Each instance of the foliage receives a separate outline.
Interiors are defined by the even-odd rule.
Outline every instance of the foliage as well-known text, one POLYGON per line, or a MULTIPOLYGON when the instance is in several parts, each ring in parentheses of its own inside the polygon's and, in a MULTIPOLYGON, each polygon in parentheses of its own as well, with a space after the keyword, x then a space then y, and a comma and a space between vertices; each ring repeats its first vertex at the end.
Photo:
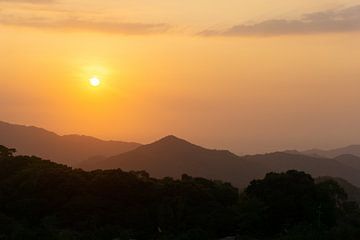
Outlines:
MULTIPOLYGON (((264 179, 252 181, 243 194, 241 198, 240 207, 240 233, 267 239, 328 239, 329 232, 337 228, 343 219, 348 219, 350 211, 345 210, 350 204, 355 212, 359 210, 356 203, 350 203, 346 201, 347 197, 345 192, 335 181, 329 180, 316 184, 313 178, 309 175, 303 172, 292 170, 285 173, 268 173, 264 179)), ((358 219, 359 215, 354 218, 358 219)))
POLYGON ((236 223, 228 220, 235 218, 235 212, 231 208, 238 203, 238 190, 229 184, 199 178, 185 177, 179 180, 168 178, 158 180, 152 178, 145 172, 124 172, 118 169, 114 170, 86 172, 78 169, 74 169, 35 157, 7 155, 8 149, 1 148, 0 169, 0 228, 1 232, 0 239, 136 239, 157 239, 168 235, 177 236, 181 239, 194 239, 189 236, 206 234, 210 239, 222 235, 226 231, 235 231, 236 223))
POLYGON ((333 181, 323 181, 317 184, 311 176, 303 172, 291 171, 284 173, 268 173, 264 179, 252 181, 240 196, 238 190, 227 183, 183 175, 179 181, 171 178, 157 179, 152 178, 145 172, 124 172, 119 169, 113 170, 99 170, 88 172, 53 163, 36 157, 14 156, 15 150, 0 146, 0 240, 33 240, 107 240, 124 239, 194 240, 219 239, 223 237, 236 235, 244 239, 279 239, 283 240, 322 239, 360 239, 360 212, 356 203, 346 201, 346 193, 333 181))

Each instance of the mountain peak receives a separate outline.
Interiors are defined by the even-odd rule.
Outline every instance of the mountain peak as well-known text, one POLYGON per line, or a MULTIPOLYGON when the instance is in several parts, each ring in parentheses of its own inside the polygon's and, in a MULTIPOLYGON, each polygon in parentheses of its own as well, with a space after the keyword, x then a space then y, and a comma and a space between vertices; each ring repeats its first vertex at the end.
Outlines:
POLYGON ((202 147, 193 144, 183 139, 177 137, 173 135, 169 135, 167 136, 162 138, 150 144, 143 146, 145 148, 151 148, 160 149, 165 150, 163 149, 172 150, 186 149, 193 148, 200 148, 202 147))
POLYGON ((160 139, 159 141, 186 141, 182 139, 181 139, 174 135, 170 135, 166 136, 160 139))
POLYGON ((157 141, 156 141, 152 144, 185 144, 194 145, 189 142, 174 135, 170 135, 166 136, 162 138, 157 141))

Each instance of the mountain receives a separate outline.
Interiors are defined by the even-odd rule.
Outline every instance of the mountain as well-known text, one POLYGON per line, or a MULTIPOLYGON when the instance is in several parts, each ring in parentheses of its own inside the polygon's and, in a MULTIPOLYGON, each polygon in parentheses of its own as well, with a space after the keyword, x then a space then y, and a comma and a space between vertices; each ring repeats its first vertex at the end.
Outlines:
POLYGON ((255 177, 263 177, 265 170, 255 164, 251 163, 228 151, 224 150, 211 150, 193 144, 173 136, 168 136, 151 144, 144 145, 134 150, 104 160, 96 161, 89 161, 81 166, 87 170, 100 169, 107 169, 120 168, 124 170, 144 170, 148 172, 153 176, 159 178, 168 176, 178 178, 183 174, 222 180, 231 182, 238 186, 243 186, 255 177))
POLYGON ((303 171, 307 172, 316 177, 323 176, 327 176, 338 177, 343 178, 359 186, 360 186, 360 170, 356 169, 352 167, 342 163, 334 159, 318 157, 310 156, 299 154, 292 154, 281 152, 275 152, 277 153, 272 153, 260 155, 247 156, 243 157, 247 160, 262 166, 268 172, 281 172, 286 171, 290 169, 294 169, 303 171))
POLYGON ((0 121, 0 144, 9 147, 17 149, 17 153, 23 155, 34 155, 60 163, 67 164, 73 166, 92 157, 99 156, 109 157, 120 153, 132 150, 140 146, 138 143, 133 143, 117 141, 104 141, 93 137, 76 135, 69 135, 61 136, 40 128, 29 126, 16 125, 0 121))
POLYGON ((334 158, 340 155, 349 154, 360 157, 360 145, 351 145, 349 146, 343 147, 329 150, 313 149, 301 152, 303 153, 303 154, 315 156, 319 156, 331 158, 334 158))
MULTIPOLYGON (((63 239, 90 239, 94 240, 127 239, 149 240, 162 239, 180 240, 191 239, 257 239, 261 240, 278 239, 359 239, 360 233, 358 224, 360 220, 359 207, 346 201, 343 191, 332 182, 316 182, 312 176, 306 173, 292 170, 284 173, 268 173, 265 178, 254 181, 241 193, 229 183, 188 176, 184 176, 180 179, 156 179, 143 172, 125 172, 119 169, 87 172, 29 156, 14 156, 12 150, 0 145, 0 217, 1 239, 21 240, 28 239, 44 240, 63 239)), ((207 151, 193 146, 194 151, 207 151)), ((184 148, 189 148, 188 144, 184 142, 184 148)))
POLYGON ((285 153, 287 153, 297 155, 302 155, 319 158, 331 158, 340 163, 349 167, 351 167, 355 169, 360 170, 360 145, 352 145, 347 147, 334 149, 332 150, 324 150, 314 149, 301 152, 300 151, 292 150, 285 151, 285 153))
POLYGON ((340 155, 334 158, 337 161, 343 164, 359 170, 360 170, 360 157, 350 154, 342 154, 344 155, 340 155))
POLYGON ((240 157, 228 151, 222 150, 213 150, 204 148, 173 136, 169 136, 150 144, 144 145, 134 150, 105 159, 97 159, 83 163, 81 167, 88 170, 99 169, 107 169, 120 168, 127 171, 134 170, 145 170, 155 177, 166 177, 168 176, 178 178, 183 174, 227 181, 232 183, 236 186, 241 188, 247 185, 252 179, 264 177, 267 172, 282 172, 291 169, 295 169, 308 172, 315 176, 326 176, 341 177, 355 184, 360 186, 360 171, 349 166, 343 164, 333 159, 315 157, 298 154, 292 154, 281 152, 240 157))
POLYGON ((174 136, 168 136, 153 143, 146 145, 116 141, 105 141, 86 136, 70 135, 61 136, 43 129, 0 122, 0 145, 18 149, 18 154, 29 155, 34 155, 60 163, 89 170, 120 168, 124 170, 145 170, 155 177, 170 177, 179 178, 183 174, 227 181, 241 188, 247 185, 252 179, 264 177, 267 172, 280 172, 294 169, 308 172, 316 177, 325 176, 340 177, 360 187, 360 157, 353 155, 341 155, 334 159, 316 156, 305 155, 296 151, 272 153, 240 157, 226 150, 220 150, 206 149, 174 136))

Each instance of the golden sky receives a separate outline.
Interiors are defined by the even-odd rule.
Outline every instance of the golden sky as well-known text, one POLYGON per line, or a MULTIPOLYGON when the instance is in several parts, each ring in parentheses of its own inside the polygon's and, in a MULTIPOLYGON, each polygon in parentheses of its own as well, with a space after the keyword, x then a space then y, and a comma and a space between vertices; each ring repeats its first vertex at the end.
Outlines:
POLYGON ((170 0, 0 0, 0 120, 29 125, 37 125, 63 134, 76 133, 96 136, 101 138, 136 141, 147 143, 166 135, 174 134, 205 146, 215 148, 226 148, 238 153, 263 152, 286 149, 321 147, 327 148, 360 142, 360 96, 360 1, 350 0, 287 0, 226 0, 170 0), (98 88, 90 87, 88 80, 95 75, 103 82, 98 88))

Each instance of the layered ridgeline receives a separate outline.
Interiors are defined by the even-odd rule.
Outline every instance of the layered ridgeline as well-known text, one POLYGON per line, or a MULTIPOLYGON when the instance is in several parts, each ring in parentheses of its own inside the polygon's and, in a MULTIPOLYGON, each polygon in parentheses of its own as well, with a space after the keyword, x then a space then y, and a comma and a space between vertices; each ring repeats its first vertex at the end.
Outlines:
POLYGON ((179 178, 184 173, 195 176, 204 177, 212 179, 219 179, 230 182, 238 186, 246 185, 252 179, 258 177, 263 176, 265 171, 261 166, 253 162, 244 160, 238 156, 226 150, 209 150, 173 136, 168 136, 160 140, 150 144, 142 146, 134 150, 106 159, 101 159, 85 162, 79 166, 87 170, 102 169, 113 169, 120 168, 127 171, 134 170, 145 170, 155 177, 167 177, 167 176, 179 178))
POLYGON ((11 124, 0 121, 0 144, 12 148, 16 148, 19 154, 34 155, 60 163, 68 164, 68 165, 73 166, 86 159, 101 156, 108 157, 137 148, 141 144, 125 142, 117 141, 104 141, 92 137, 76 135, 68 135, 62 136, 40 128, 11 124))
POLYGON ((312 149, 301 152, 302 154, 316 156, 324 157, 333 158, 337 157, 341 155, 348 155, 348 154, 360 157, 360 145, 351 145, 349 146, 338 148, 328 150, 316 149, 312 149))
POLYGON ((184 173, 197 176, 228 181, 241 188, 245 187, 252 179, 262 177, 268 172, 274 171, 279 172, 291 169, 295 169, 308 172, 315 176, 330 176, 343 178, 356 185, 360 186, 360 170, 348 165, 333 159, 281 152, 240 157, 228 151, 206 149, 173 136, 169 136, 150 144, 144 145, 134 150, 105 159, 96 159, 85 162, 80 165, 83 168, 88 170, 99 169, 109 169, 120 168, 126 170, 144 170, 156 177, 179 177, 184 173))
POLYGON ((227 183, 184 175, 178 180, 169 178, 159 179, 152 178, 145 172, 125 172, 121 170, 99 170, 88 172, 53 163, 36 157, 14 156, 14 150, 0 146, 0 238, 12 240, 125 240, 133 239, 144 240, 210 240, 227 239, 272 240, 298 239, 315 240, 360 239, 360 209, 356 203, 348 201, 345 191, 334 181, 326 179, 317 182, 308 174, 293 170, 282 173, 268 173, 264 179, 252 181, 239 195, 238 190, 227 183))
POLYGON ((0 144, 18 149, 18 154, 34 155, 60 163, 89 170, 100 169, 114 169, 118 168, 129 171, 133 170, 138 171, 144 170, 156 177, 172 177, 179 178, 185 173, 193 176, 224 180, 232 183, 239 188, 244 188, 253 178, 261 178, 268 172, 272 171, 279 172, 294 169, 308 172, 315 176, 329 176, 341 178, 355 185, 360 186, 360 157, 349 154, 342 155, 332 158, 310 155, 294 151, 290 152, 279 152, 259 155, 245 156, 240 157, 226 150, 220 150, 206 149, 174 136, 169 136, 150 144, 144 145, 114 141, 104 141, 90 137, 73 135, 67 136, 61 136, 39 128, 22 126, 0 122, 0 144))

